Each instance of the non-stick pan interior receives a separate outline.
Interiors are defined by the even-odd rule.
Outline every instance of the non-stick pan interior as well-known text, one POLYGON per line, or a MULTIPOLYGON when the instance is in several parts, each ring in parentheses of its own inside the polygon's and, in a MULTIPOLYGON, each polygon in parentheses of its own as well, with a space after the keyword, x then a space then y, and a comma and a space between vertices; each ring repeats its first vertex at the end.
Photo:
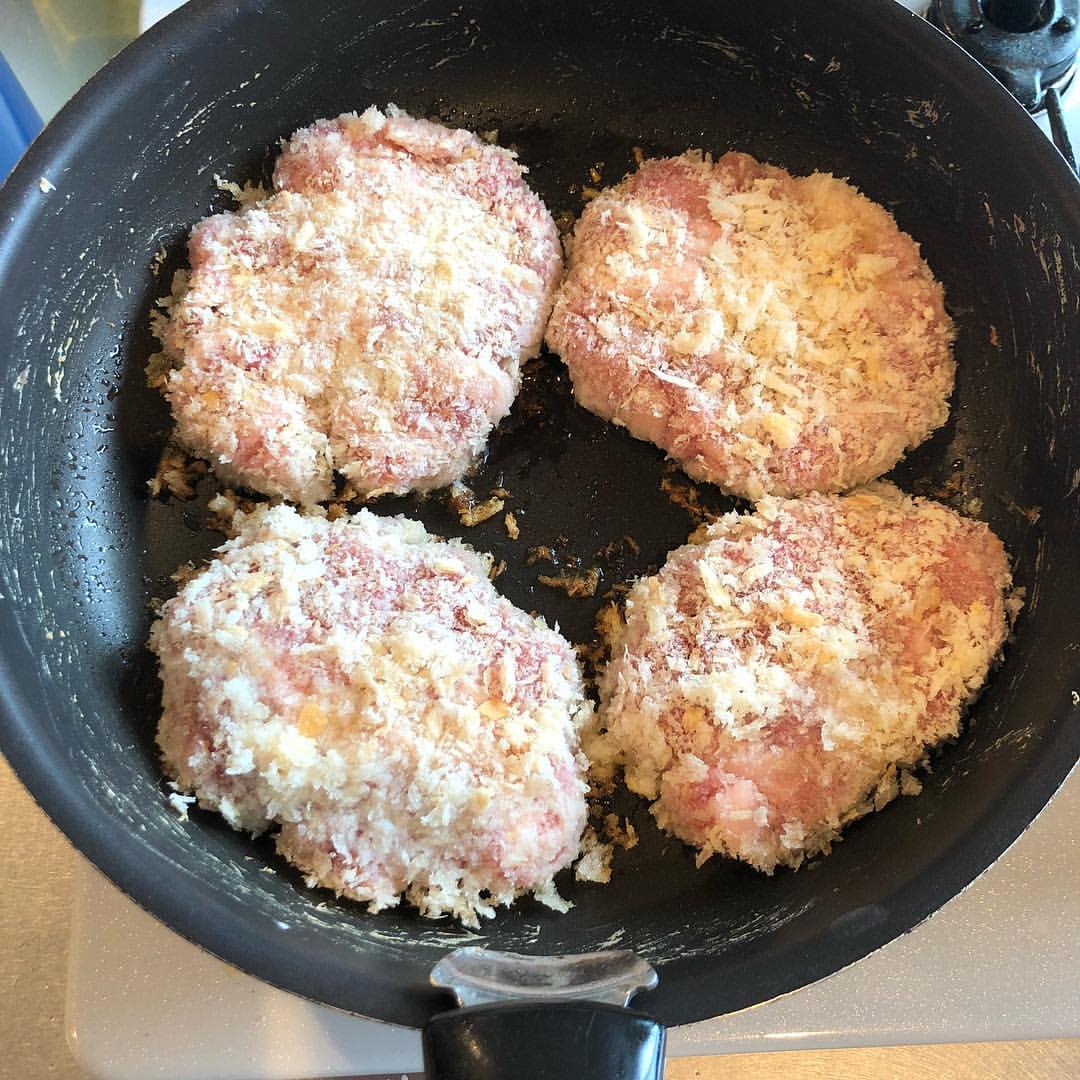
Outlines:
MULTIPOLYGON (((180 932, 257 975, 313 998, 387 1020, 418 1024, 444 1002, 427 984, 428 969, 448 948, 467 943, 534 953, 630 947, 660 967, 661 987, 640 1002, 666 1022, 679 1023, 750 1005, 823 976, 905 931, 965 885, 1014 839, 1065 776, 1080 746, 1075 714, 1079 597, 1069 555, 1077 550, 1080 429, 1069 412, 1077 392, 1080 209, 1074 180, 1034 127, 961 53, 897 6, 860 0, 776 0, 763 4, 342 2, 274 3, 194 3, 127 51, 58 118, 0 195, 0 416, 0 600, 4 750, 47 811, 118 884, 180 932), (591 168, 612 183, 632 166, 635 146, 649 155, 739 148, 795 171, 832 170, 891 208, 943 280, 960 329, 958 382, 950 423, 894 473, 898 483, 986 519, 1008 544, 1028 600, 1005 662, 972 712, 970 731, 936 759, 923 791, 854 826, 831 856, 769 878, 718 858, 696 871, 690 851, 658 834, 638 802, 625 800, 642 843, 617 857, 610 886, 560 884, 577 906, 563 917, 525 901, 475 933, 405 911, 368 915, 362 907, 308 890, 273 851, 198 811, 184 822, 167 803, 152 744, 159 703, 155 666, 145 647, 151 600, 170 594, 172 572, 222 540, 207 525, 208 479, 191 502, 151 498, 146 489, 170 434, 167 408, 145 384, 149 311, 183 261, 186 230, 209 211, 231 205, 215 181, 265 178, 279 138, 318 117, 385 103, 486 132, 516 147, 552 212, 577 215, 591 168)), ((658 564, 694 528, 695 518, 660 488, 672 475, 660 453, 574 407, 559 362, 547 356, 531 367, 525 393, 471 484, 481 496, 502 485, 522 530, 511 542, 498 518, 466 530, 442 498, 379 504, 379 512, 408 512, 507 561, 497 586, 521 606, 542 612, 577 642, 588 642, 602 592, 658 564), (536 582, 549 565, 526 565, 527 548, 541 545, 602 574, 597 598, 571 598, 536 582)), ((735 505, 707 486, 701 494, 713 509, 735 505)))

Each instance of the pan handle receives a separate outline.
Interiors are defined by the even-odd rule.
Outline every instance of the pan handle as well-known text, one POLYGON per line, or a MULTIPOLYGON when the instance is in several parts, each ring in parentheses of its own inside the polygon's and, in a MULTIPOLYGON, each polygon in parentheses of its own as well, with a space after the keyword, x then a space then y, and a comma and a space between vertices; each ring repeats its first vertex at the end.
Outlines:
POLYGON ((593 1080, 661 1080, 663 1068, 665 1035, 663 1026, 642 1012, 615 1005, 581 1001, 540 1004, 527 1001, 448 1010, 433 1017, 422 1032, 426 1076, 431 1080, 567 1080, 585 1076, 593 1080))
POLYGON ((432 985, 452 991, 461 1007, 434 1015, 423 1031, 424 1060, 429 1080, 568 1080, 582 1076, 594 1080, 661 1080, 666 1036, 662 1025, 645 1013, 626 1007, 631 997, 640 990, 655 988, 659 977, 650 965, 630 951, 608 951, 566 956, 528 956, 477 948, 463 948, 447 955, 432 969, 432 985))

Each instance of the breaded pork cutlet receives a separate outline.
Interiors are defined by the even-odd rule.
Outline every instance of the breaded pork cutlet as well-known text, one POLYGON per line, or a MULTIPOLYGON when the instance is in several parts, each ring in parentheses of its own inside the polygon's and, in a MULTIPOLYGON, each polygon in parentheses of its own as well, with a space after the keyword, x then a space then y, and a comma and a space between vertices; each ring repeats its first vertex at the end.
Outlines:
POLYGON ((211 461, 222 480, 307 505, 332 497, 336 470, 362 495, 434 489, 459 478, 483 449, 491 429, 509 410, 519 387, 521 363, 538 352, 562 262, 555 224, 540 199, 527 186, 513 154, 469 134, 402 114, 371 110, 318 122, 292 136, 276 165, 273 195, 236 211, 214 215, 196 225, 189 240, 190 274, 175 287, 176 297, 158 331, 173 367, 164 382, 181 444, 211 461))
POLYGON ((637 581, 627 597, 625 622, 601 682, 599 722, 606 731, 590 750, 599 760, 622 765, 629 788, 653 801, 652 811, 660 826, 699 849, 702 860, 716 853, 737 857, 766 872, 827 850, 846 822, 896 794, 897 768, 918 764, 929 748, 958 735, 963 709, 979 691, 1004 641, 1013 605, 1008 559, 1001 543, 985 524, 963 518, 939 503, 907 496, 880 482, 847 496, 811 495, 799 500, 764 499, 753 515, 729 514, 707 529, 700 542, 675 550, 657 575, 637 581))
POLYGON ((828 173, 798 178, 737 152, 715 160, 689 152, 677 158, 645 161, 637 171, 590 202, 575 228, 567 271, 545 337, 567 365, 579 404, 664 449, 689 475, 746 498, 843 491, 878 478, 945 421, 954 377, 953 327, 943 305, 943 293, 910 237, 900 231, 889 213, 828 173))
POLYGON ((498 595, 489 579, 490 560, 457 541, 437 541, 416 522, 361 513, 333 521, 280 506, 238 516, 239 533, 166 605, 151 634, 165 693, 158 738, 167 775, 204 808, 219 811, 234 828, 259 833, 275 828, 278 850, 315 885, 367 903, 375 912, 406 899, 428 916, 451 914, 471 925, 526 892, 562 911, 551 877, 577 856, 586 817, 585 760, 579 749, 579 730, 590 714, 574 650, 559 634, 498 595))

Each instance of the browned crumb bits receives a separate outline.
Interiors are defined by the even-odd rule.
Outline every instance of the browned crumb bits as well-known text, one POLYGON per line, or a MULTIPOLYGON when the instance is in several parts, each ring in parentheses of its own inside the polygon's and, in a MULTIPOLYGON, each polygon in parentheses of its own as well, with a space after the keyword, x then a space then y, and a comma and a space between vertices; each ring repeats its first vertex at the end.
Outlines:
POLYGON ((195 487, 199 481, 209 470, 206 462, 190 456, 176 446, 168 446, 164 451, 154 476, 148 482, 148 489, 152 497, 157 497, 164 493, 182 500, 190 500, 196 495, 195 487))
POLYGON ((457 514, 462 525, 469 528, 489 519, 503 510, 505 504, 504 499, 494 496, 482 501, 477 501, 475 493, 465 484, 458 482, 451 485, 448 501, 457 514))
POLYGON ((565 571, 557 575, 537 575, 538 582, 548 587, 565 591, 567 595, 573 598, 588 597, 594 596, 601 576, 599 567, 593 566, 586 572, 574 573, 565 571))

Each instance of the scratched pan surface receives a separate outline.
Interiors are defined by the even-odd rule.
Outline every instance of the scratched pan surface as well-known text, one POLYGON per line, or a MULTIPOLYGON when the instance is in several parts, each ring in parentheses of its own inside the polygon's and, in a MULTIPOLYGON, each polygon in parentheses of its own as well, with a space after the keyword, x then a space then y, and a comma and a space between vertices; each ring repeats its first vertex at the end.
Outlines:
MULTIPOLYGON (((52 125, 0 195, 0 594, 2 747, 29 787, 78 846, 136 900, 185 936, 268 981, 327 1003, 388 1020, 420 1025, 443 1001, 427 984, 428 969, 447 948, 468 942, 525 952, 568 952, 615 946, 634 949, 661 968, 660 988, 640 1001, 666 1023, 681 1023, 747 1006, 824 976, 904 932, 961 889, 1021 832, 1068 772, 1080 748, 1075 702, 1080 590, 1074 567, 1080 458, 1077 387, 1080 208, 1075 180, 1018 108, 966 58, 897 6, 863 0, 777 0, 756 4, 377 2, 241 3, 194 3, 120 56, 52 125), (144 384, 148 313, 182 259, 185 233, 198 218, 229 205, 213 180, 265 177, 278 138, 317 117, 391 101, 422 115, 498 134, 516 147, 552 211, 576 214, 591 165, 613 182, 631 165, 634 145, 652 154, 737 147, 794 170, 833 169, 893 209, 943 281, 960 328, 958 384, 950 423, 895 472, 899 483, 978 510, 1006 541, 1029 599, 1006 660, 973 711, 969 732, 937 758, 923 792, 853 826, 831 857, 768 878, 718 858, 696 871, 690 852, 657 834, 639 803, 626 802, 642 843, 618 857, 611 886, 560 885, 577 906, 563 917, 524 901, 476 933, 401 911, 369 916, 362 907, 308 891, 272 851, 197 811, 185 823, 166 805, 152 742, 160 698, 146 642, 150 599, 170 594, 169 574, 222 540, 207 527, 208 479, 191 502, 151 499, 146 491, 170 432, 166 407, 144 384)), ((695 524, 662 490, 663 455, 574 407, 558 361, 548 356, 531 367, 524 395, 471 483, 480 495, 505 485, 522 534, 512 543, 497 518, 466 531, 442 499, 379 505, 380 512, 413 512, 438 533, 460 535, 508 564, 496 585, 517 603, 557 621, 575 642, 588 642, 600 598, 572 598, 537 583, 525 549, 554 543, 561 559, 601 571, 600 590, 658 565, 695 524)), ((717 491, 702 489, 714 509, 730 506, 717 491)))

